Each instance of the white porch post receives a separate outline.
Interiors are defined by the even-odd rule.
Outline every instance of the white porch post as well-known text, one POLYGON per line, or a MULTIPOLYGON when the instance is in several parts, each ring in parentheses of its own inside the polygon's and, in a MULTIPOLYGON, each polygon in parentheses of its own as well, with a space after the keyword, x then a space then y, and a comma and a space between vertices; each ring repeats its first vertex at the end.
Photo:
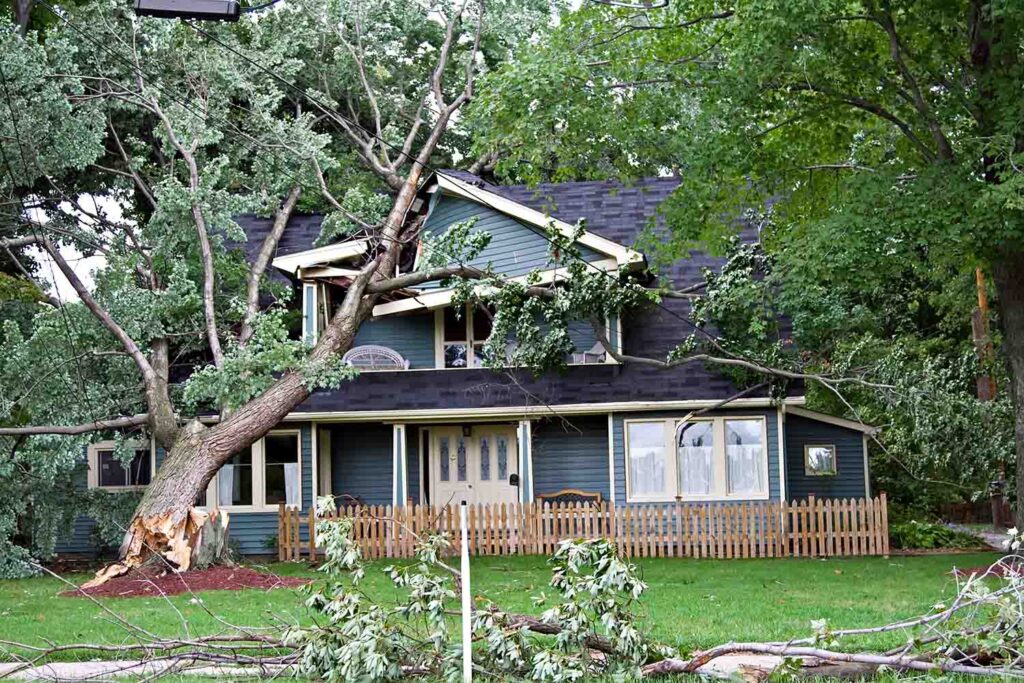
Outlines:
POLYGON ((404 424, 393 424, 393 507, 405 506, 408 497, 406 443, 406 428, 404 424))
POLYGON ((530 420, 524 420, 519 422, 517 433, 518 443, 520 487, 519 485, 520 502, 533 502, 532 442, 532 429, 530 420))

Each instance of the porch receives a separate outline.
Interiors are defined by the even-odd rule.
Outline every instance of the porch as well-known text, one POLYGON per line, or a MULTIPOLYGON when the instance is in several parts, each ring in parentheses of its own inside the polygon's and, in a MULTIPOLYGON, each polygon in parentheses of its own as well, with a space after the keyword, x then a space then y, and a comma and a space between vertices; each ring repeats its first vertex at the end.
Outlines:
MULTIPOLYGON (((612 503, 477 503, 469 505, 467 532, 471 555, 550 555, 561 540, 603 538, 614 541, 625 557, 755 558, 889 555, 888 519, 886 494, 874 498, 785 501, 755 501, 715 504, 686 504, 616 505, 612 503)), ((304 513, 281 504, 278 513, 278 559, 316 561, 320 552, 314 543, 316 526, 326 519, 351 518, 353 525, 352 533, 366 558, 409 558, 415 554, 416 538, 426 533, 446 533, 457 551, 461 534, 458 508, 452 505, 346 506, 328 517, 318 519, 312 511, 304 513)))

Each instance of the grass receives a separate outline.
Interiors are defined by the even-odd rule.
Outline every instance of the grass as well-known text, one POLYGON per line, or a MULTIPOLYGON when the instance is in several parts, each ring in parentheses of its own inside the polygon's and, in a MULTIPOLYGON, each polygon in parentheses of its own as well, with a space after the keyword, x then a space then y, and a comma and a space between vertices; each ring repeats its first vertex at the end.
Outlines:
MULTIPOLYGON (((686 649, 709 646, 732 640, 782 640, 810 635, 810 620, 826 618, 833 627, 859 627, 877 625, 923 613, 955 591, 951 568, 985 566, 998 556, 994 553, 881 558, 746 560, 701 560, 643 559, 636 561, 650 587, 642 602, 646 621, 656 639, 686 649)), ((225 627, 207 614, 203 607, 230 623, 252 626, 279 623, 308 623, 300 593, 285 588, 268 591, 210 591, 200 594, 201 606, 189 594, 167 598, 104 599, 102 603, 131 622, 162 636, 185 635, 184 621, 191 635, 220 631, 225 627)), ((127 640, 125 630, 88 599, 58 596, 66 587, 55 578, 40 578, 0 581, 0 639, 32 644, 85 642, 116 643, 127 640)), ((538 612, 531 599, 547 589, 549 573, 542 557, 475 558, 472 565, 473 593, 491 599, 509 611, 538 612)), ((388 563, 378 562, 370 565, 363 589, 380 600, 397 594, 380 569, 388 563)), ((315 577, 316 573, 302 564, 273 564, 268 569, 282 575, 315 577)), ((873 636, 849 645, 859 647, 885 647, 899 641, 899 636, 873 636)), ((70 575, 68 579, 80 583, 86 575, 70 575)))

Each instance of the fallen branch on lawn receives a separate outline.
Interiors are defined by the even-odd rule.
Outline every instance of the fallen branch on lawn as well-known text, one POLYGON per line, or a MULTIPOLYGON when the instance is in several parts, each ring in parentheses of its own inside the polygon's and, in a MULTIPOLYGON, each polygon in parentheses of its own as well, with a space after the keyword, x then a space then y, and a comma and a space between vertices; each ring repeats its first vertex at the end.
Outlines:
MULTIPOLYGON (((581 666, 589 673, 601 671, 607 662, 627 663, 639 652, 646 653, 633 670, 644 677, 693 674, 724 675, 730 667, 707 667, 730 656, 730 666, 764 668, 764 661, 736 662, 738 655, 772 656, 797 662, 802 668, 849 665, 917 672, 1024 678, 1022 636, 1024 625, 1024 557, 1010 555, 971 575, 957 574, 958 590, 954 600, 933 612, 879 626, 832 630, 823 623, 814 623, 815 636, 783 642, 730 642, 693 653, 688 657, 665 656, 661 647, 651 643, 627 655, 620 632, 588 630, 601 620, 571 621, 587 610, 589 590, 597 590, 602 603, 610 597, 600 572, 585 573, 591 563, 618 562, 622 568, 607 573, 632 572, 631 566, 607 554, 607 541, 564 541, 554 559, 552 584, 570 611, 557 607, 540 617, 503 612, 494 604, 475 611, 473 638, 486 662, 494 662, 494 639, 506 639, 499 647, 521 655, 516 667, 493 671, 477 668, 482 675, 511 678, 528 675, 537 657, 548 657, 551 666, 581 666), (885 652, 843 651, 837 647, 844 638, 904 632, 907 636, 906 645, 885 652)), ((418 613, 400 600, 395 610, 371 604, 368 613, 347 597, 313 591, 310 606, 320 605, 315 626, 282 628, 282 636, 266 632, 262 627, 247 629, 219 621, 229 630, 205 636, 163 637, 130 623, 105 603, 92 601, 130 636, 118 644, 85 643, 33 645, 0 639, 0 651, 21 666, 3 673, 8 676, 34 670, 74 653, 81 659, 102 655, 119 659, 138 657, 138 661, 124 662, 124 671, 145 671, 148 678, 157 678, 201 666, 222 667, 237 673, 244 668, 275 677, 286 671, 310 671, 307 648, 316 641, 344 648, 361 637, 358 628, 375 637, 408 638, 403 646, 389 653, 396 657, 390 672, 404 677, 434 675, 444 668, 443 648, 438 649, 428 640, 419 640, 398 615, 414 616, 418 613), (333 609, 353 609, 338 621, 333 609), (365 619, 365 625, 352 630, 353 624, 365 619), (341 600, 330 607, 322 600, 341 600)), ((389 570, 395 583, 420 592, 427 604, 446 592, 445 581, 458 583, 462 574, 441 559, 448 546, 443 537, 421 538, 420 566, 389 570), (441 574, 419 573, 435 566, 441 574)), ((348 563, 332 571, 359 570, 358 548, 345 535, 345 521, 324 523, 344 554, 328 553, 328 563, 348 563)), ((626 575, 623 585, 633 591, 623 604, 628 606, 645 587, 626 575)), ((433 615, 443 620, 457 613, 443 606, 433 615)), ((343 666, 344 658, 339 650, 330 657, 339 657, 332 666, 343 666)), ((619 628, 632 628, 627 619, 619 628)), ((358 603, 369 599, 361 593, 358 603)))

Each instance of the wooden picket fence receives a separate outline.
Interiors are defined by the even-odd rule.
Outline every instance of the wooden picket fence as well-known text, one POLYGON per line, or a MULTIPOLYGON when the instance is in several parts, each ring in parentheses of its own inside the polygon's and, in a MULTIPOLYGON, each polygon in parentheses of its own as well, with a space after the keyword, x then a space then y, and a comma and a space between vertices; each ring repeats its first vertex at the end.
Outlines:
MULTIPOLYGON (((468 506, 468 542, 473 555, 551 555, 561 540, 605 537, 615 542, 623 555, 633 557, 757 558, 776 557, 827 557, 889 554, 887 498, 883 492, 879 497, 864 499, 745 502, 728 504, 654 504, 636 505, 586 504, 480 504, 468 506)), ((304 554, 315 563, 319 550, 314 542, 316 525, 327 519, 352 518, 354 536, 367 559, 414 557, 417 536, 427 532, 446 532, 457 552, 461 538, 458 506, 365 506, 344 508, 326 518, 283 506, 279 509, 278 550, 280 560, 299 560, 304 554)))

